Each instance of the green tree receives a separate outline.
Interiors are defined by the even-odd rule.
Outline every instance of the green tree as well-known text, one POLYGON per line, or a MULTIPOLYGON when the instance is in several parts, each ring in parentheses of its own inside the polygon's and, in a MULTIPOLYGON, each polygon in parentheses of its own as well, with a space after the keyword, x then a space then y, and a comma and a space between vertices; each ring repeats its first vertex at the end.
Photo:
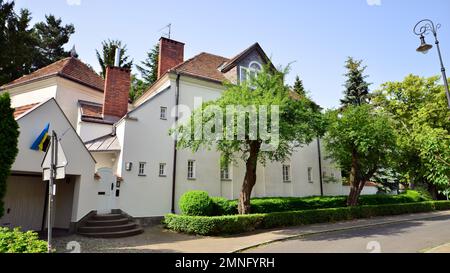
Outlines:
POLYGON ((390 158, 395 150, 395 131, 391 125, 392 121, 387 114, 377 110, 369 104, 358 106, 350 105, 339 111, 329 111, 327 115, 329 122, 329 127, 324 139, 326 148, 329 155, 343 170, 350 170, 350 176, 349 180, 351 189, 347 202, 347 206, 354 206, 358 204, 358 199, 367 181, 371 179, 377 171, 389 167, 390 158))
POLYGON ((144 62, 143 60, 141 63, 141 67, 140 65, 136 65, 136 67, 141 74, 141 76, 146 86, 149 87, 158 79, 158 73, 159 51, 159 44, 156 44, 151 51, 147 52, 147 57, 144 62))
POLYGON ((18 138, 19 134, 18 125, 14 117, 14 109, 11 108, 10 103, 10 98, 8 93, 3 93, 5 94, 0 95, 0 148, 2 152, 0 154, 0 219, 3 215, 4 211, 3 199, 6 193, 7 179, 10 173, 10 170, 14 162, 18 152, 18 138))
POLYGON ((31 72, 35 69, 33 65, 33 61, 36 54, 35 46, 37 41, 33 31, 30 27, 31 15, 29 11, 23 8, 18 15, 14 11, 14 2, 4 3, 3 0, 0 0, 0 81, 0 85, 4 84, 31 72))
POLYGON ((307 93, 303 85, 303 83, 299 76, 296 76, 295 82, 293 88, 294 91, 301 96, 305 97, 307 94, 307 93))
POLYGON ((37 48, 38 52, 37 57, 35 60, 34 66, 39 68, 44 67, 50 64, 62 59, 70 56, 70 52, 64 50, 63 46, 69 42, 71 35, 75 33, 75 29, 73 25, 74 24, 62 25, 62 20, 59 18, 57 18, 53 15, 46 15, 45 18, 46 18, 45 22, 40 22, 34 25, 34 31, 38 41, 37 48))
POLYGON ((147 90, 147 86, 144 82, 144 81, 136 77, 136 75, 132 74, 131 77, 131 81, 130 96, 129 94, 130 99, 134 102, 137 99, 147 90))
POLYGON ((393 116, 396 122, 395 127, 398 137, 398 155, 394 167, 404 183, 408 183, 413 187, 426 186, 435 199, 439 190, 444 189, 448 186, 450 179, 450 115, 447 107, 444 87, 439 84, 440 78, 436 77, 425 78, 409 74, 402 82, 386 82, 375 94, 373 100, 374 104, 388 112, 393 116))
POLYGON ((239 85, 225 84, 226 89, 219 99, 205 103, 194 111, 189 121, 181 124, 171 133, 176 135, 178 140, 178 148, 189 148, 195 152, 202 148, 209 149, 213 147, 222 155, 222 166, 225 166, 231 162, 240 159, 245 163, 246 171, 242 186, 238 204, 238 210, 240 214, 250 214, 250 198, 252 190, 256 182, 256 173, 258 162, 264 164, 268 161, 275 161, 282 162, 289 158, 295 149, 309 143, 319 135, 324 133, 324 122, 321 112, 312 111, 306 98, 294 99, 291 94, 290 87, 284 84, 283 80, 287 70, 280 72, 266 67, 255 76, 239 85), (270 127, 260 121, 262 117, 266 117, 271 128, 267 128, 270 138, 260 132, 255 132, 256 128, 263 128, 270 127), (204 130, 197 131, 200 124, 204 130), (274 121, 279 118, 278 124, 274 121), (266 113, 261 109, 267 109, 266 113), (228 119, 235 122, 227 122, 228 119))
POLYGON ((70 36, 74 33, 74 29, 73 25, 61 26, 61 19, 57 19, 52 15, 46 16, 46 22, 40 22, 33 26, 30 25, 31 19, 31 14, 29 10, 23 9, 17 14, 14 10, 14 1, 8 2, 0 1, 0 85, 10 82, 26 74, 28 74, 51 63, 68 56, 68 53, 64 51, 63 47, 69 40, 70 36))
POLYGON ((96 56, 102 70, 101 73, 102 77, 105 77, 106 73, 106 68, 109 66, 114 66, 116 49, 121 48, 119 61, 119 66, 123 68, 132 68, 133 60, 129 61, 129 57, 127 54, 127 50, 126 45, 123 45, 121 41, 117 40, 112 40, 111 39, 102 42, 102 48, 101 53, 96 49, 96 56))
POLYGON ((344 75, 347 79, 344 85, 345 89, 344 93, 344 97, 341 101, 342 106, 355 105, 360 105, 366 103, 368 103, 370 98, 369 93, 369 86, 371 85, 364 80, 369 76, 363 74, 365 73, 366 66, 362 66, 362 60, 356 60, 351 57, 348 57, 345 67, 347 69, 347 73, 344 75))

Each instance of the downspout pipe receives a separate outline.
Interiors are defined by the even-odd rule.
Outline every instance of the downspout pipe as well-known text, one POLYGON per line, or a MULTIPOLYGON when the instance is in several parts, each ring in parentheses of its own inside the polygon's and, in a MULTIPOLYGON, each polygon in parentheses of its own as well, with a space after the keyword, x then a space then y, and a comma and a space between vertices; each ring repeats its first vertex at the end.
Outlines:
MULTIPOLYGON (((177 157, 177 137, 176 135, 174 140, 173 155, 173 162, 172 183, 172 191, 171 208, 171 212, 175 214, 175 209, 176 183, 176 179, 177 157)), ((179 114, 179 106, 178 108, 179 102, 180 80, 181 75, 177 72, 176 76, 176 80, 175 101, 176 112, 175 117, 175 128, 178 124, 179 114)))
POLYGON ((320 192, 321 196, 324 196, 323 181, 322 163, 321 146, 320 139, 318 136, 317 140, 318 154, 319 168, 320 192))

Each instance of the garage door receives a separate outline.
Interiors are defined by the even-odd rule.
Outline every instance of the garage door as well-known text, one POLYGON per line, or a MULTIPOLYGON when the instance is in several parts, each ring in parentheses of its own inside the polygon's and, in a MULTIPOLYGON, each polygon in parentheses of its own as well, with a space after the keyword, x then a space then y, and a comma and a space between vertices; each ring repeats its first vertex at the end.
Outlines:
POLYGON ((7 192, 4 200, 5 206, 4 216, 0 220, 0 225, 12 228, 15 227, 22 227, 23 230, 34 230, 39 231, 42 227, 42 222, 45 204, 46 188, 46 183, 42 181, 42 177, 20 176, 9 176, 7 183, 7 192))

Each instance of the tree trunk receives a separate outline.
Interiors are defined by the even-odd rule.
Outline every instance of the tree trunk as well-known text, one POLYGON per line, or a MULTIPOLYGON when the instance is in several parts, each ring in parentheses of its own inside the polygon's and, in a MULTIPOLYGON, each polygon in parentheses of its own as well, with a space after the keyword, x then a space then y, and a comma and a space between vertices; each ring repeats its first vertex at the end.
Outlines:
POLYGON ((347 200, 347 206, 355 206, 358 204, 358 200, 360 192, 360 178, 358 164, 358 155, 355 149, 353 149, 352 154, 352 164, 350 174, 350 192, 349 196, 347 200))
POLYGON ((250 204, 251 194, 253 188, 256 182, 256 173, 258 156, 261 144, 257 141, 250 141, 250 150, 249 157, 246 163, 246 172, 243 183, 239 199, 238 208, 239 214, 250 214, 251 210, 250 204))

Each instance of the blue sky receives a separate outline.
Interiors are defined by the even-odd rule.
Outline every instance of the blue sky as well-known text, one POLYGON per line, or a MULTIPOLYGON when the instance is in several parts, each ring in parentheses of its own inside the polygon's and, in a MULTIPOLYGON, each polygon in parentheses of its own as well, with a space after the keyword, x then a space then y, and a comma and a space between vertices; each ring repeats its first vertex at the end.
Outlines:
MULTIPOLYGON (((95 55, 95 49, 100 48, 101 41, 108 38, 119 39, 127 44, 128 52, 137 64, 145 58, 145 54, 158 40, 163 33, 159 30, 170 22, 172 26, 172 38, 185 43, 185 57, 189 58, 201 52, 208 52, 227 57, 231 57, 258 41, 276 65, 286 65, 293 62, 287 83, 292 83, 295 75, 299 74, 314 100, 325 107, 337 107, 342 96, 345 70, 343 66, 347 56, 363 59, 372 83, 371 89, 375 89, 383 82, 401 80, 410 73, 426 76, 441 74, 435 48, 427 55, 418 54, 414 51, 420 41, 412 32, 413 25, 421 19, 428 18, 442 24, 439 34, 444 60, 450 69, 450 0, 312 0, 272 1, 258 0, 236 1, 232 0, 220 1, 193 0, 189 1, 97 0, 16 0, 16 8, 29 8, 35 21, 43 20, 45 14, 51 13, 62 18, 64 23, 74 23, 76 30, 67 48, 75 44, 81 59, 99 69, 95 55)), ((427 41, 433 42, 430 35, 427 41)))

